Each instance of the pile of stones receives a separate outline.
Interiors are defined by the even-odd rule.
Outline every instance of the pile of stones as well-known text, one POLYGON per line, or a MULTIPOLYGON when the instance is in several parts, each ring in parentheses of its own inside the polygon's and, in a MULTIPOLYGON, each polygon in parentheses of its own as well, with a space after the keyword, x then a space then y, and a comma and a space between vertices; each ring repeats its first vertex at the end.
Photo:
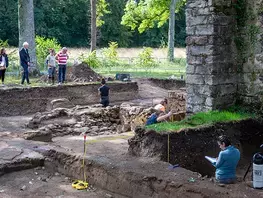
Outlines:
POLYGON ((50 141, 52 137, 68 135, 72 135, 87 134, 88 136, 107 135, 126 132, 134 130, 136 126, 140 126, 144 124, 147 116, 153 112, 152 108, 147 109, 143 107, 139 106, 134 106, 125 102, 123 105, 103 108, 99 105, 85 106, 78 106, 71 108, 57 108, 50 111, 45 112, 41 113, 36 113, 32 118, 27 125, 28 128, 32 129, 32 131, 24 134, 25 139, 29 139, 36 140, 40 137, 46 136, 46 141, 50 141))

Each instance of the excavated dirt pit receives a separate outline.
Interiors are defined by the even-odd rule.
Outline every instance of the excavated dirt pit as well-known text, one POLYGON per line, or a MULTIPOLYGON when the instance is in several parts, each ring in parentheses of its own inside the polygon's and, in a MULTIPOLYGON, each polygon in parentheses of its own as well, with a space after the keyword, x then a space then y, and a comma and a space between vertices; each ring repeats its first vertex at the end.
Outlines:
MULTIPOLYGON (((60 108, 40 113, 30 116, 22 116, 1 118, 0 129, 0 174, 4 174, 0 178, 0 197, 6 198, 29 197, 35 198, 42 197, 62 198, 85 197, 115 197, 120 198, 124 197, 145 198, 149 197, 158 198, 173 198, 178 197, 205 198, 212 197, 216 198, 227 197, 235 198, 246 197, 263 197, 263 193, 252 189, 243 183, 227 186, 223 188, 218 186, 208 178, 201 175, 213 175, 214 169, 208 162, 203 159, 204 155, 215 156, 220 152, 214 138, 220 134, 228 133, 242 152, 241 166, 246 167, 252 155, 256 150, 262 139, 261 129, 262 125, 259 121, 249 120, 236 123, 219 124, 211 127, 185 130, 178 133, 170 134, 171 145, 170 164, 180 164, 181 167, 171 170, 167 162, 167 133, 158 134, 152 131, 136 130, 135 136, 132 132, 119 134, 117 132, 129 131, 133 126, 131 120, 134 116, 144 112, 140 106, 132 107, 124 104, 121 108, 117 106, 105 109, 95 106, 78 106, 71 108, 60 108), (94 186, 90 191, 76 191, 71 186, 72 179, 83 179, 84 171, 90 184, 94 186), (86 154, 84 156, 83 132, 87 134, 86 154), (34 167, 43 165, 45 169, 34 167), (19 190, 25 185, 25 190, 19 190)), ((142 82, 144 87, 151 87, 143 91, 139 91, 141 96, 152 90, 152 84, 142 82)), ((160 94, 154 98, 165 96, 165 89, 156 92, 160 94)))
MULTIPOLYGON (((244 172, 248 167, 254 153, 259 152, 259 147, 263 142, 263 129, 262 131, 263 124, 262 120, 253 120, 251 119, 242 121, 217 124, 210 126, 206 126, 198 128, 187 129, 177 132, 169 133, 170 143, 170 164, 177 164, 189 170, 201 173, 203 175, 214 176, 215 168, 203 157, 206 156, 217 157, 220 150, 215 139, 220 135, 225 135, 229 136, 232 142, 241 152, 241 159, 237 171, 240 177, 243 176, 244 172)), ((164 132, 158 133, 154 131, 147 131, 144 129, 140 128, 135 131, 135 136, 129 140, 129 153, 136 156, 141 156, 156 157, 161 160, 166 161, 168 160, 168 133, 164 132)))
POLYGON ((37 168, 10 173, 0 177, 0 197, 5 198, 77 198, 87 198, 85 197, 94 198, 101 198, 110 197, 123 198, 125 197, 91 186, 89 189, 81 191, 72 188, 71 185, 72 179, 64 175, 57 172, 53 172, 50 170, 46 170, 45 167, 37 167, 37 168))

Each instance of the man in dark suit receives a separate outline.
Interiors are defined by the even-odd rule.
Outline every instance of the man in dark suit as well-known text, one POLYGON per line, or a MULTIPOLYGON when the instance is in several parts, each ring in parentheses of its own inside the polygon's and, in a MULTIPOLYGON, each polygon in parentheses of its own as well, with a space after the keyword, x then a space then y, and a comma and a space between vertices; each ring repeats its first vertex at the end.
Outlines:
POLYGON ((21 49, 19 53, 20 57, 20 63, 23 69, 23 74, 21 84, 23 85, 26 78, 27 84, 32 84, 29 81, 29 70, 28 70, 30 62, 30 58, 28 50, 29 44, 26 42, 23 43, 23 48, 21 49))

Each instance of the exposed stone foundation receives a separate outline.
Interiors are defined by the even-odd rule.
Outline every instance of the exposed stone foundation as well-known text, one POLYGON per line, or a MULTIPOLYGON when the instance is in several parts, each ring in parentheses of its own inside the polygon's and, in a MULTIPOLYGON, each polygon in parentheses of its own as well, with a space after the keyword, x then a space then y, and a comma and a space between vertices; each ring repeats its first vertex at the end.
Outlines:
MULTIPOLYGON (((98 95, 98 90, 99 84, 85 84, 81 85, 68 85, 64 86, 44 87, 20 88, 13 88, 5 90, 0 89, 0 96, 1 100, 0 105, 0 116, 6 116, 23 115, 32 114, 38 112, 43 112, 47 110, 53 109, 54 102, 52 103, 50 102, 54 100, 63 98, 63 102, 67 101, 67 107, 70 107, 78 105, 82 105, 95 104, 100 102, 100 99, 98 95)), ((110 83, 109 85, 111 89, 110 100, 112 102, 123 101, 127 101, 135 99, 138 97, 138 88, 137 83, 110 83)))

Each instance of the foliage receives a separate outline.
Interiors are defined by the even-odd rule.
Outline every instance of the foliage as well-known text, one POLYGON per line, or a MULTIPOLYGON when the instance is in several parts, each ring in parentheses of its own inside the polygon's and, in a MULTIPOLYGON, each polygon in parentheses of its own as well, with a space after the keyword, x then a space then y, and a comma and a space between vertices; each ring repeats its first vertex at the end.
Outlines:
POLYGON ((223 122, 236 121, 250 118, 255 116, 251 114, 245 112, 241 112, 221 111, 210 111, 208 112, 201 112, 194 115, 181 121, 177 122, 160 123, 148 126, 147 125, 147 129, 152 129, 160 132, 163 131, 172 132, 170 131, 175 131, 186 128, 192 128, 204 125, 209 125, 214 124, 219 122, 223 122))
POLYGON ((110 12, 106 15, 102 17, 102 19, 105 23, 104 22, 103 26, 98 29, 98 45, 102 47, 105 47, 111 41, 117 42, 121 47, 126 47, 130 46, 132 40, 131 36, 132 37, 133 34, 135 34, 128 30, 128 27, 121 25, 120 22, 121 18, 124 14, 125 0, 109 0, 106 2, 109 2, 109 6, 108 8, 110 12))
POLYGON ((0 46, 1 48, 5 48, 9 47, 8 40, 3 41, 3 40, 0 39, 0 46))
POLYGON ((110 41, 109 46, 108 48, 104 48, 102 52, 102 53, 104 56, 106 58, 110 60, 116 61, 117 59, 118 52, 117 54, 118 43, 116 42, 111 42, 110 41))
POLYGON ((61 46, 55 38, 47 38, 39 36, 36 36, 36 50, 38 65, 43 68, 45 61, 46 58, 49 53, 49 49, 54 49, 57 53, 60 50, 61 46))
POLYGON ((80 55, 79 60, 83 62, 84 63, 85 63, 89 66, 93 68, 96 68, 101 67, 101 63, 97 56, 96 55, 96 51, 94 51, 90 53, 89 52, 88 56, 85 56, 85 54, 81 54, 81 57, 80 55))
POLYGON ((105 1, 107 0, 97 0, 96 13, 97 17, 96 15, 97 19, 96 17, 96 23, 97 27, 100 27, 105 23, 102 18, 105 14, 107 14, 111 13, 108 9, 109 5, 110 4, 105 1))
MULTIPOLYGON (((90 7, 89 0, 59 0, 55 1, 51 0, 34 0, 35 11, 35 22, 36 34, 48 38, 56 38, 61 45, 71 47, 88 47, 90 38, 89 31, 90 33, 90 7)), ((107 9, 110 13, 106 14, 100 18, 105 23, 100 27, 98 29, 98 46, 105 47, 111 41, 119 42, 118 43, 120 47, 139 47, 141 46, 160 47, 162 38, 167 41, 167 33, 168 27, 167 22, 160 28, 155 27, 146 31, 141 34, 136 30, 131 32, 129 28, 120 24, 121 19, 124 14, 124 10, 127 0, 107 0, 108 5, 107 9)), ((1 26, 0 31, 0 38, 4 40, 8 39, 11 46, 18 46, 18 27, 17 0, 3 1, 0 7, 0 22, 1 26)), ((176 31, 176 46, 184 46, 185 36, 185 15, 184 10, 181 9, 177 15, 175 31, 176 31)))
MULTIPOLYGON (((155 27, 156 23, 158 28, 159 28, 165 24, 169 18, 170 6, 170 1, 164 0, 140 0, 138 4, 135 0, 128 0, 128 1, 125 8, 125 14, 122 18, 122 20, 121 24, 125 25, 129 27, 133 30, 137 28, 140 33, 144 32, 147 29, 155 27)), ((184 5, 185 5, 186 1, 187 0, 178 0, 176 4, 176 12, 177 14, 184 5)))
POLYGON ((153 67, 156 66, 156 62, 154 60, 152 56, 153 52, 152 48, 146 47, 145 47, 141 53, 140 53, 138 58, 139 58, 136 64, 140 67, 145 68, 153 67))

